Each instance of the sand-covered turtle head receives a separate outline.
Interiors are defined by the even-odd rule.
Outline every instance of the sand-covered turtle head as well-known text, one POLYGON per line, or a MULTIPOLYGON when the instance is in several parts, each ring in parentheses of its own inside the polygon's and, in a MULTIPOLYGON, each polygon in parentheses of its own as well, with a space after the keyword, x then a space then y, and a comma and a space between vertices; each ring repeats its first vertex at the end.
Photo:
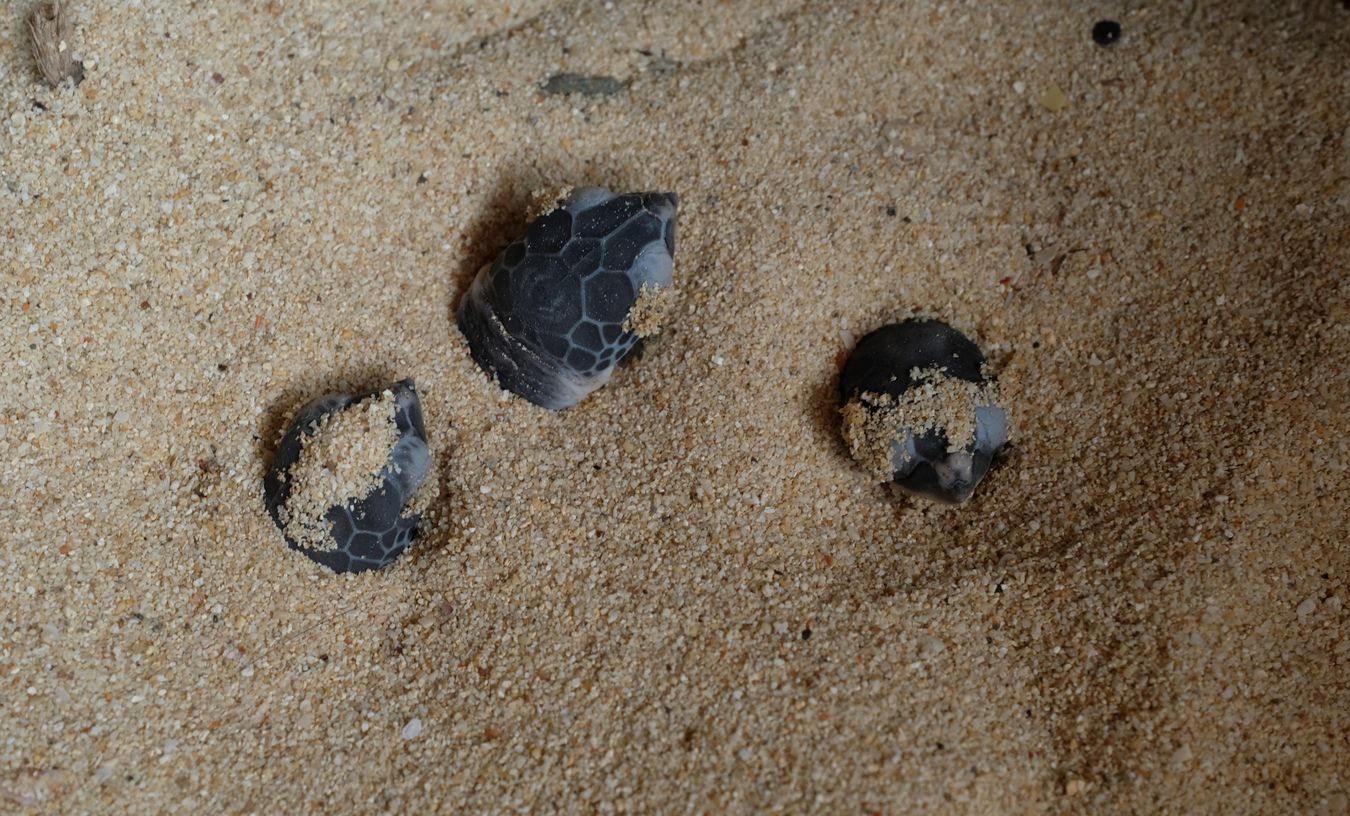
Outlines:
POLYGON ((969 499, 1009 437, 1008 413, 998 404, 997 384, 987 370, 984 354, 970 339, 946 324, 932 319, 913 319, 879 328, 861 339, 846 362, 840 378, 842 431, 855 459, 880 480, 893 481, 906 491, 946 503, 961 503, 969 499))
POLYGON ((305 404, 287 427, 263 482, 266 507, 289 546, 337 572, 357 572, 386 566, 409 546, 417 532, 421 512, 412 505, 430 470, 431 460, 419 398, 412 380, 404 380, 389 387, 354 396, 346 393, 330 393, 305 404))

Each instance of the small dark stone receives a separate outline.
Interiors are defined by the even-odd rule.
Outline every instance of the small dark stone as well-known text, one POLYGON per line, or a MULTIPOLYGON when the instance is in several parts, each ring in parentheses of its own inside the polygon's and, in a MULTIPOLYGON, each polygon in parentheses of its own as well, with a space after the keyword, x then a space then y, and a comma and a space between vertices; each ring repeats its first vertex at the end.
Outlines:
POLYGON ((606 96, 614 94, 624 89, 625 83, 611 76, 593 76, 571 73, 560 73, 552 76, 541 86, 543 93, 551 95, 564 95, 576 93, 586 96, 606 96))
POLYGON ((810 628, 806 628, 802 630, 801 635, 802 640, 809 640, 812 636, 813 632, 810 628))
POLYGON ((1121 27, 1119 23, 1111 20, 1101 20, 1095 24, 1092 30, 1092 39, 1099 45, 1105 47, 1114 43, 1121 37, 1121 27))
POLYGON ((428 179, 425 173, 421 173, 416 180, 416 184, 420 184, 419 185, 427 183, 428 179))
POLYGON ((896 208, 893 206, 888 206, 886 209, 886 214, 890 217, 896 216, 897 212, 896 208))

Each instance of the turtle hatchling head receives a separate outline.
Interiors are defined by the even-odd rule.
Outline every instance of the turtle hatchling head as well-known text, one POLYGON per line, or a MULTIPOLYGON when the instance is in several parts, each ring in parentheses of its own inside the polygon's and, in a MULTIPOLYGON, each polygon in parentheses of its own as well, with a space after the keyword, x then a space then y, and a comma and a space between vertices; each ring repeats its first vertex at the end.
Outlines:
POLYGON ((265 506, 289 546, 337 572, 358 572, 386 566, 407 548, 417 533, 420 517, 407 508, 430 471, 431 461, 420 402, 412 380, 404 380, 389 387, 358 395, 332 393, 315 399, 302 408, 285 431, 264 481, 265 506), (335 418, 367 411, 361 423, 334 423, 335 418), (353 481, 349 490, 331 487, 339 479, 333 474, 344 474, 353 481), (314 471, 321 477, 312 483, 305 480, 314 471), (344 467, 343 460, 359 462, 359 467, 344 467))
POLYGON ((475 361, 506 389, 538 405, 554 410, 568 407, 608 382, 616 363, 632 350, 643 330, 632 321, 642 299, 667 291, 673 283, 677 197, 672 193, 645 192, 617 195, 596 186, 575 190, 556 207, 533 220, 522 235, 476 277, 460 305, 457 321, 475 361))
POLYGON ((969 499, 1009 437, 1009 417, 998 402, 997 384, 986 369, 984 355, 970 339, 945 323, 930 319, 913 319, 881 327, 862 338, 847 360, 839 380, 844 437, 857 461, 881 480, 893 481, 905 491, 945 503, 961 503, 969 499))

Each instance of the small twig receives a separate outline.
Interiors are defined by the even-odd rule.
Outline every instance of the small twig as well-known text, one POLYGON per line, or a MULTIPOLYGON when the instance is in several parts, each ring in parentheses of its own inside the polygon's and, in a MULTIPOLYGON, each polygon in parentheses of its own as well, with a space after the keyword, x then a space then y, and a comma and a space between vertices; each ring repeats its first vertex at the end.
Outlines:
POLYGON ((29 20, 29 30, 35 59, 39 70, 45 80, 54 88, 68 78, 73 78, 77 85, 83 78, 83 67, 81 63, 73 59, 70 41, 70 21, 60 0, 52 0, 35 4, 29 20))

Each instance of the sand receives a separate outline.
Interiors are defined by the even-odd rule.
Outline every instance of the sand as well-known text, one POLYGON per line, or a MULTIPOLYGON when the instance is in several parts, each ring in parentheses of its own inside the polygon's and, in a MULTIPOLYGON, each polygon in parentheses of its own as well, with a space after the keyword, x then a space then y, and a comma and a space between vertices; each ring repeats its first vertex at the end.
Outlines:
POLYGON ((84 83, 52 90, 36 75, 18 5, 0 28, 0 353, 0 522, 0 808, 22 813, 352 812, 1346 813, 1350 802, 1346 400, 1350 374, 1350 9, 1330 0, 1175 3, 681 2, 118 3, 88 0, 71 9, 84 83), (506 396, 473 365, 451 311, 469 278, 520 230, 534 190, 588 184, 679 192, 678 292, 662 331, 598 393, 558 415, 506 396), (438 497, 417 549, 380 573, 339 577, 285 547, 262 505, 262 475, 284 422, 314 395, 387 385, 413 376, 425 409, 438 497), (840 435, 835 376, 851 342, 880 323, 919 312, 951 320, 988 350, 1015 426, 1015 444, 967 506, 949 510, 894 494, 854 464, 840 435), (1122 23, 1121 41, 1100 48, 1089 31, 1105 15, 1122 23))
MULTIPOLYGON (((861 466, 881 482, 891 482, 899 468, 916 461, 911 452, 903 447, 911 439, 937 432, 944 436, 947 454, 975 448, 978 410, 981 406, 998 406, 997 383, 983 385, 953 377, 941 366, 922 370, 914 369, 909 373, 915 384, 899 397, 890 394, 864 391, 849 399, 840 409, 841 433, 851 453, 861 466)), ((988 442, 991 449, 1002 443, 988 442)))

